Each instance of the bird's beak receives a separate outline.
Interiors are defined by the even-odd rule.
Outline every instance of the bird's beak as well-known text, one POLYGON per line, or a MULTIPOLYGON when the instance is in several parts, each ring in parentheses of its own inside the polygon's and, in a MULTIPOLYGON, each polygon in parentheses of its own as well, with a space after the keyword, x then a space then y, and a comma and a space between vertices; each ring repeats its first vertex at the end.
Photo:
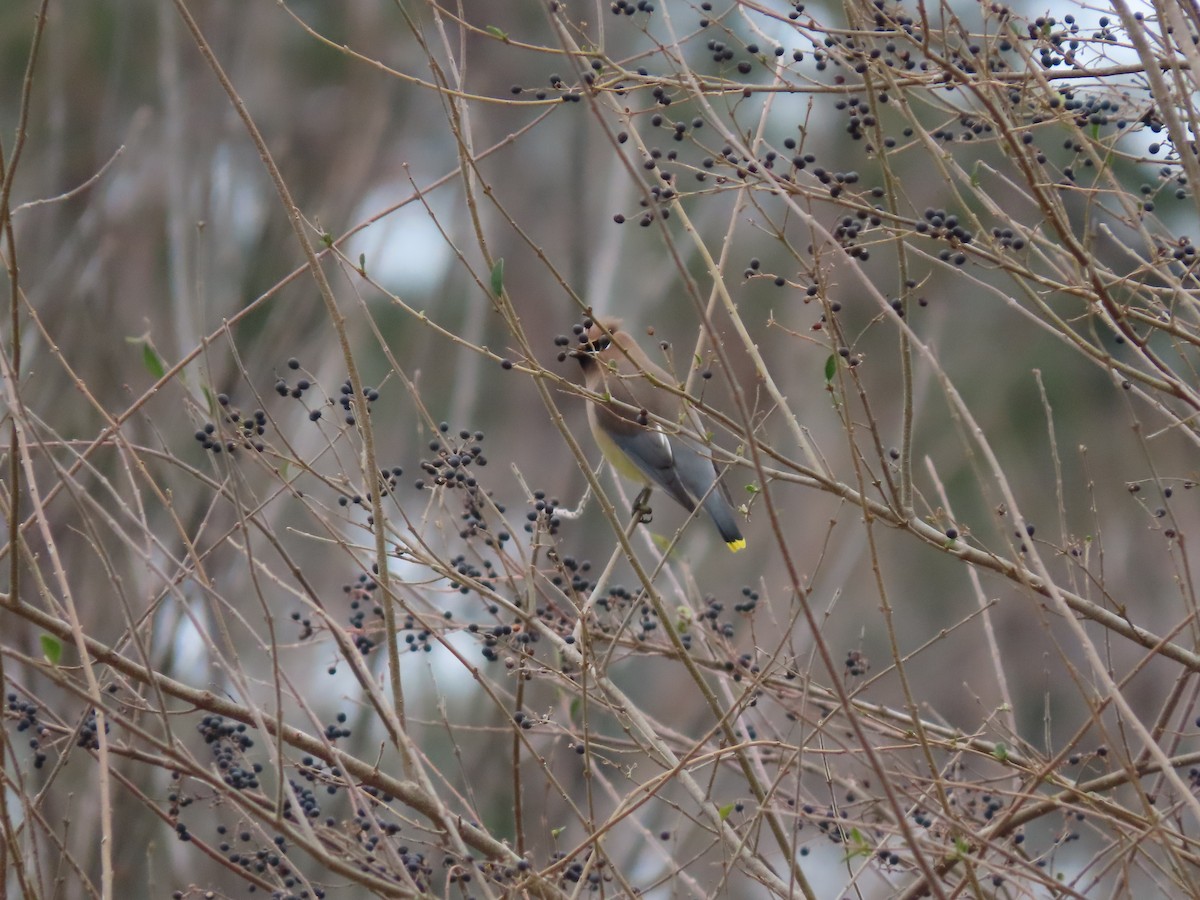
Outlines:
POLYGON ((577 347, 569 352, 570 356, 577 359, 593 359, 609 346, 610 342, 608 336, 603 336, 595 341, 581 344, 577 347))

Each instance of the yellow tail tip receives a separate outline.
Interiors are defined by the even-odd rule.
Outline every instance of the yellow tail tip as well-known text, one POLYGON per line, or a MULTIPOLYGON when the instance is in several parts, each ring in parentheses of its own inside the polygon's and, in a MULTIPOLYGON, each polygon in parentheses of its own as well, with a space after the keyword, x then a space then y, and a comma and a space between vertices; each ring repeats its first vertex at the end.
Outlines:
POLYGON ((745 539, 739 539, 727 542, 727 545, 732 552, 737 552, 745 548, 747 545, 745 539))

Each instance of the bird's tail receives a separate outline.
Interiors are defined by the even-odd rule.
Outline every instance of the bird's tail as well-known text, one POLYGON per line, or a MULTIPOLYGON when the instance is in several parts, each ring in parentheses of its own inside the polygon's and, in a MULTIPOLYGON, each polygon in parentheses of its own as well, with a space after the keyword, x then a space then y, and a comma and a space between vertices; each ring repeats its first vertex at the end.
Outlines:
POLYGON ((731 551, 736 552, 746 547, 746 542, 738 526, 732 505, 722 489, 722 485, 716 485, 709 493, 703 504, 705 510, 712 519, 723 539, 731 551))

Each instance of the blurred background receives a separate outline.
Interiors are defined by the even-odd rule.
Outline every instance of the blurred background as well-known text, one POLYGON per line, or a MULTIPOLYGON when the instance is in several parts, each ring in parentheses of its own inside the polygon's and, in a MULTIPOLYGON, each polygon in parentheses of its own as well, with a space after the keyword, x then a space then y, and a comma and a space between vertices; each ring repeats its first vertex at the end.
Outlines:
MULTIPOLYGON (((1193 426, 1176 396, 1122 383, 1146 358, 1113 335, 1089 297, 1088 270, 1049 225, 1021 166, 980 94, 913 86, 902 105, 881 75, 858 97, 844 89, 872 6, 657 2, 631 16, 607 3, 458 4, 207 2, 186 4, 282 173, 331 285, 362 382, 380 393, 370 406, 377 465, 402 470, 386 500, 392 541, 479 571, 496 559, 497 590, 520 603, 525 581, 465 524, 486 495, 488 528, 512 534, 505 552, 536 567, 571 557, 595 579, 614 553, 615 537, 596 500, 535 539, 525 527, 538 495, 575 508, 588 484, 538 389, 542 384, 594 466, 600 459, 587 434, 576 361, 556 358, 587 308, 620 317, 651 355, 743 430, 711 425, 716 444, 747 457, 746 430, 796 464, 811 467, 786 419, 794 415, 834 482, 883 500, 903 442, 902 352, 893 299, 924 349, 912 353, 914 512, 921 519, 1007 561, 1033 543, 1063 588, 1189 648, 1195 600, 1183 537, 1195 526, 1193 426), (484 448, 478 494, 433 488, 421 461, 470 445, 484 448), (937 242, 916 224, 958 215, 974 239, 937 242), (766 159, 799 187, 790 197, 753 188, 766 159), (1015 516, 973 435, 977 423, 1020 508, 1015 516), (685 192, 681 215, 650 216, 664 187, 685 192), (729 365, 721 365, 699 324, 704 309, 729 365), (848 195, 833 197, 817 170, 842 176, 848 195), (1023 251, 1001 246, 1005 226, 1025 236, 1023 251), (892 205, 883 225, 854 211, 892 205), (605 86, 605 102, 592 101, 584 74, 605 86), (739 319, 723 306, 708 253, 739 319), (506 306, 493 298, 500 258, 506 306), (951 388, 975 423, 946 400, 951 388)), ((313 596, 350 629, 366 627, 347 604, 373 562, 360 441, 338 403, 348 368, 329 313, 246 126, 172 3, 49 3, 9 205, 21 279, 19 398, 38 490, 23 495, 24 516, 58 487, 28 539, 34 555, 56 546, 85 633, 123 645, 136 626, 154 669, 239 702, 272 704, 278 666, 288 673, 284 716, 309 731, 345 715, 353 735, 338 745, 372 760, 386 735, 324 630, 308 631, 313 596), (211 452, 196 431, 227 435, 262 410, 266 451, 211 452), (103 434, 105 443, 67 476, 82 450, 103 434)), ((953 730, 1105 772, 1121 765, 1102 756, 1125 734, 1060 607, 1014 580, 964 562, 814 483, 770 482, 774 526, 757 472, 743 464, 728 473, 750 547, 730 557, 705 520, 687 526, 657 583, 680 618, 730 627, 694 630, 726 703, 741 690, 719 668, 768 661, 953 730), (847 671, 829 673, 814 650, 814 621, 824 643, 847 671), (814 619, 800 615, 799 583, 814 619)), ((646 754, 616 714, 591 723, 609 744, 590 788, 576 762, 578 697, 544 671, 518 694, 527 714, 543 718, 526 749, 560 777, 561 789, 527 761, 525 788, 514 789, 508 753, 517 685, 507 644, 492 663, 468 623, 488 628, 514 618, 402 552, 391 563, 401 601, 445 632, 411 625, 403 666, 412 732, 455 810, 511 842, 514 790, 524 790, 528 853, 540 867, 589 833, 567 809, 587 790, 598 823, 645 777, 646 754)), ((1181 316, 1191 300, 1187 279, 1149 276, 1159 248, 1184 247, 1197 207, 1167 157, 1136 74, 1091 82, 1010 80, 1009 133, 1033 135, 1064 222, 1121 299, 1143 309, 1140 281, 1181 316), (1107 106, 1104 120, 1055 119, 1046 101, 1065 85, 1107 106)), ((672 786, 608 838, 613 867, 652 896, 762 896, 743 874, 719 888, 722 864, 688 799, 672 786)), ((856 823, 882 821, 874 774, 844 722, 824 732, 811 695, 785 697, 733 717, 737 731, 838 758, 788 782, 790 808, 849 809, 856 823)), ((151 896, 197 884, 237 892, 238 879, 183 843, 147 807, 171 804, 172 779, 129 762, 128 776, 152 801, 118 792, 118 883, 151 896)), ((714 713, 677 659, 624 646, 607 673, 673 741, 713 749, 714 713)), ((1084 626, 1129 705, 1151 722, 1170 699, 1171 753, 1195 747, 1177 667, 1090 624, 1084 626)), ((38 3, 0 5, 0 133, 11 164, 38 3)), ((907 866, 848 876, 846 840, 808 824, 816 895, 894 896, 907 866)), ((80 809, 95 763, 76 754, 46 797, 45 820, 78 817, 63 846, 96 879, 99 849, 80 809)), ((1069 816, 1047 816, 1030 825, 1039 857, 1073 884, 1112 836, 1091 833, 1071 846, 1069 816)), ((68 733, 87 706, 12 657, 8 676, 55 709, 68 733)), ((661 498, 632 542, 648 568, 687 517, 661 498)), ((1174 376, 1195 387, 1191 339, 1160 332, 1148 340, 1174 376)), ((1000 33, 996 11, 967 2, 944 7, 965 35, 1000 33)), ((759 806, 734 770, 712 769, 714 803, 759 806)), ((40 659, 38 628, 5 613, 3 645, 40 659)), ((1103 15, 1065 3, 1050 31, 1082 22, 1083 58, 1103 15)), ((199 790, 192 829, 214 842, 214 824, 238 825, 199 790)), ((988 763, 945 755, 945 778, 987 781, 988 763)), ((623 519, 635 489, 603 471, 601 483, 623 519)), ((896 755, 896 777, 930 778, 916 752, 896 755)), ((635 569, 618 558, 607 585, 638 592, 635 569)), ((202 737, 181 727, 176 739, 205 763, 202 737)), ((1121 34, 1102 63, 1137 60, 1121 34)), ((382 679, 386 660, 377 645, 365 662, 382 679)), ((366 896, 367 888, 343 884, 327 896, 366 896)), ((21 599, 43 606, 27 572, 21 599)), ((1012 17, 1047 15, 1013 4, 1012 17)))

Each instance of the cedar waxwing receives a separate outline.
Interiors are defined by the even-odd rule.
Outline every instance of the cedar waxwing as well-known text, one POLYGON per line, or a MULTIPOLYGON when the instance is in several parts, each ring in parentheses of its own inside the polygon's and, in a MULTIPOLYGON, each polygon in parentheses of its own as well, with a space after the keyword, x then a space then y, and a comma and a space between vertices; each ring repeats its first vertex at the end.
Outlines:
POLYGON ((593 434, 605 457, 621 475, 650 487, 658 486, 691 513, 699 503, 712 519, 726 545, 735 552, 747 546, 737 524, 729 494, 710 455, 705 453, 699 442, 655 420, 655 416, 667 423, 683 423, 695 433, 703 434, 696 413, 677 396, 656 386, 647 376, 664 385, 675 383, 669 374, 652 362, 628 334, 620 330, 620 319, 602 319, 599 324, 585 320, 586 331, 573 355, 580 361, 587 389, 612 399, 588 403, 588 419, 593 434))

